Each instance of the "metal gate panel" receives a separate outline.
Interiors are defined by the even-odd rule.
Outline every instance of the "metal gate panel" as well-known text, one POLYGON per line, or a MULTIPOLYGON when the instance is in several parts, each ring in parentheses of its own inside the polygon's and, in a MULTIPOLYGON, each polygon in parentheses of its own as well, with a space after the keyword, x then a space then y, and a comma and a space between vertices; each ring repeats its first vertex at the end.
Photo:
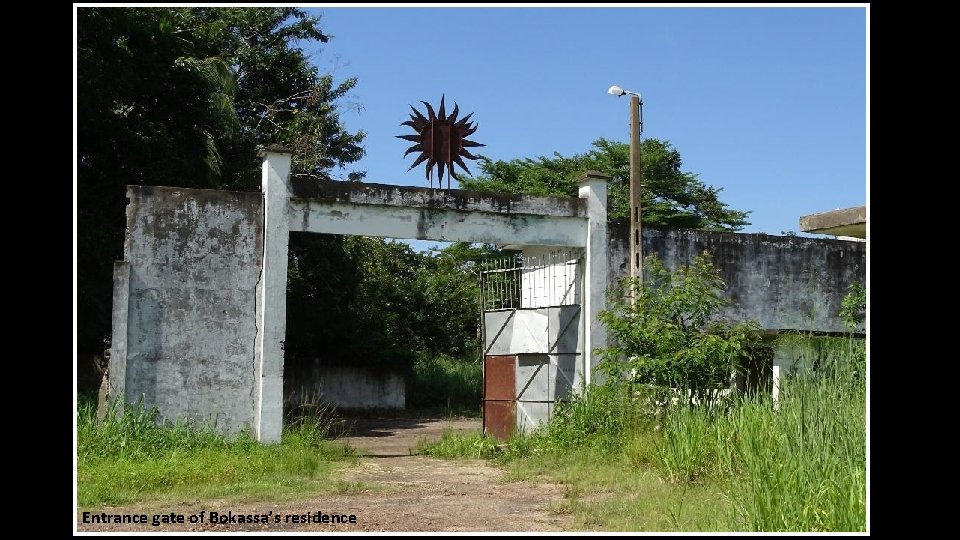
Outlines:
POLYGON ((516 356, 510 355, 488 355, 484 360, 483 429, 485 433, 500 439, 507 439, 513 434, 516 424, 515 401, 515 390, 516 356))
MULTIPOLYGON (((556 355, 538 354, 525 354, 517 356, 516 384, 516 421, 517 429, 522 432, 527 432, 548 421, 552 414, 555 389, 557 385, 557 379, 566 376, 558 370, 557 359, 556 355)), ((569 363, 571 368, 575 367, 573 363, 579 355, 563 355, 565 363, 569 363)))
POLYGON ((549 420, 552 415, 554 404, 551 402, 539 402, 517 401, 515 420, 518 431, 526 433, 531 431, 543 423, 549 420))
POLYGON ((559 354, 541 355, 526 354, 517 356, 516 383, 516 426, 522 432, 527 432, 548 421, 552 416, 555 402, 571 400, 575 392, 581 388, 583 375, 582 356, 578 354, 559 354))
POLYGON ((484 356, 491 355, 499 355, 510 354, 510 341, 513 331, 513 318, 516 312, 516 309, 502 309, 504 310, 486 311, 483 314, 482 324, 484 343, 484 356))
POLYGON ((545 353, 549 351, 548 338, 549 314, 546 309, 522 310, 502 310, 485 312, 483 317, 484 327, 484 355, 506 355, 530 353, 545 353))
POLYGON ((551 375, 550 370, 551 365, 548 355, 542 354, 522 354, 517 356, 515 395, 518 401, 550 401, 549 391, 551 375))
POLYGON ((583 326, 581 322, 581 305, 566 305, 547 308, 548 349, 544 352, 560 354, 582 353, 583 333, 583 326))
POLYGON ((503 440, 509 439, 513 435, 516 423, 515 401, 484 401, 483 418, 484 434, 503 440))
POLYGON ((549 354, 550 364, 550 385, 548 394, 551 401, 567 401, 572 399, 574 393, 578 392, 583 384, 583 356, 579 354, 549 354))
POLYGON ((484 400, 506 400, 510 401, 515 400, 515 367, 516 357, 512 355, 506 356, 488 356, 485 358, 484 381, 484 400))

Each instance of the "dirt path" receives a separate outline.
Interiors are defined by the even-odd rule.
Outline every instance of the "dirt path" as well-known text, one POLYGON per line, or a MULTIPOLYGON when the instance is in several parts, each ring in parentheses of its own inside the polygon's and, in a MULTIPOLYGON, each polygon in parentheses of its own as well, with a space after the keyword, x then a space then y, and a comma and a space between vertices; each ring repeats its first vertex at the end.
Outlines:
POLYGON ((342 439, 372 457, 363 460, 359 466, 346 469, 341 476, 342 480, 377 485, 375 489, 357 493, 323 495, 309 500, 281 503, 231 503, 223 501, 204 501, 191 504, 167 505, 161 508, 135 506, 102 510, 116 514, 172 512, 187 515, 195 514, 202 510, 238 514, 269 514, 271 523, 174 525, 78 525, 79 531, 319 531, 338 532, 363 531, 563 531, 563 519, 547 511, 548 502, 562 499, 562 486, 522 482, 500 483, 501 471, 480 460, 450 461, 408 454, 420 438, 439 439, 444 429, 467 431, 479 429, 479 420, 399 419, 363 419, 356 421, 351 433, 342 439), (330 515, 356 516, 356 523, 273 523, 274 515, 314 515, 318 512, 330 515))

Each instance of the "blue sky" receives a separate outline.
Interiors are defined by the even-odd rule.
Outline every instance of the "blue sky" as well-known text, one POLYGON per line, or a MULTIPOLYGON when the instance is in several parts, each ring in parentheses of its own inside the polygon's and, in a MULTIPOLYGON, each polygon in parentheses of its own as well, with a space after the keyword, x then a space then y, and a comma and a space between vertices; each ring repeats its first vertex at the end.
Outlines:
POLYGON ((402 157, 410 143, 394 137, 406 133, 407 106, 425 100, 436 106, 442 94, 473 115, 480 129, 470 138, 488 145, 479 152, 495 160, 585 152, 596 137, 629 141, 629 101, 606 94, 607 87, 615 84, 644 95, 644 136, 668 140, 682 153, 684 171, 698 173, 704 183, 723 188, 721 199, 737 209, 752 211, 746 232, 798 231, 800 215, 865 204, 867 187, 867 13, 865 7, 829 8, 558 7, 544 8, 319 8, 307 10, 321 16, 321 27, 333 37, 328 44, 309 44, 305 48, 319 68, 341 80, 355 75, 360 81, 349 100, 363 108, 342 113, 347 128, 367 131, 365 158, 347 170, 367 170, 366 182, 426 186, 422 165, 407 173, 414 156, 402 157))

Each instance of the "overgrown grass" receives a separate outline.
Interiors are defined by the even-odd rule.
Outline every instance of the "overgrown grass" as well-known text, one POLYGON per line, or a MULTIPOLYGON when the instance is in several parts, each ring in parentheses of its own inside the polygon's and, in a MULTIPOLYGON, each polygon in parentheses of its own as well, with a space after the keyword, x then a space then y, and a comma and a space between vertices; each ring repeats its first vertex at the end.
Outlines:
POLYGON ((456 432, 450 429, 445 429, 440 439, 435 441, 429 441, 421 438, 411 452, 414 455, 427 455, 447 459, 491 459, 497 457, 505 447, 492 437, 485 437, 479 431, 465 432, 456 432))
POLYGON ((407 396, 407 407, 412 409, 438 411, 445 416, 461 416, 478 417, 481 412, 482 390, 483 379, 482 366, 479 361, 471 359, 461 359, 445 355, 433 356, 423 355, 418 358, 413 367, 412 379, 407 396))
POLYGON ((649 399, 613 386, 594 388, 569 404, 560 406, 552 421, 531 434, 515 437, 504 445, 482 435, 445 433, 440 442, 419 444, 416 452, 443 457, 484 457, 505 465, 510 479, 544 478, 567 485, 567 497, 553 510, 571 515, 575 525, 592 529, 647 531, 743 530, 748 531, 863 531, 866 527, 866 415, 865 357, 862 340, 841 340, 828 347, 819 346, 796 357, 796 368, 782 380, 779 403, 775 405, 768 394, 748 399, 735 396, 709 407, 680 405, 662 409, 648 407, 649 399))
POLYGON ((155 414, 140 407, 128 407, 122 412, 114 409, 101 421, 97 420, 95 403, 84 399, 78 405, 77 437, 78 441, 78 504, 82 507, 125 504, 149 499, 196 498, 227 498, 239 500, 273 499, 284 500, 309 492, 348 491, 365 488, 335 480, 331 474, 345 462, 356 461, 355 453, 347 446, 325 440, 328 427, 325 417, 315 417, 286 426, 280 444, 260 445, 247 432, 228 437, 209 427, 183 423, 159 425, 154 421, 155 414))
POLYGON ((851 340, 835 342, 837 346, 824 350, 813 359, 800 359, 800 369, 784 380, 778 411, 774 412, 767 400, 754 400, 736 409, 729 419, 733 433, 738 434, 737 445, 742 466, 750 483, 747 491, 740 501, 743 512, 754 530, 777 531, 807 530, 814 531, 862 531, 866 525, 866 413, 865 354, 863 343, 851 340))

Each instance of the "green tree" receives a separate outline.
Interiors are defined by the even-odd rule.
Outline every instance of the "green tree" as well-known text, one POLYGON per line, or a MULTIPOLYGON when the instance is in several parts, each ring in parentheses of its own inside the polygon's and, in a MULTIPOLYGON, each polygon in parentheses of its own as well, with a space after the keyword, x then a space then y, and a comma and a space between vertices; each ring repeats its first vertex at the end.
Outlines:
MULTIPOLYGON (((567 157, 555 153, 553 157, 528 158, 505 161, 482 158, 480 164, 482 173, 474 178, 464 179, 460 186, 466 189, 542 195, 577 196, 577 179, 585 170, 596 170, 610 175, 612 179, 609 188, 609 217, 612 221, 629 220, 629 145, 600 138, 595 141, 588 152, 567 157)), ((717 197, 722 189, 705 185, 696 174, 681 171, 682 160, 679 152, 668 142, 648 138, 641 142, 641 156, 643 176, 642 202, 642 222, 647 225, 677 228, 696 228, 712 230, 738 230, 749 223, 747 219, 748 212, 731 209, 717 197)))
POLYGON ((461 358, 472 358, 479 351, 480 285, 480 272, 484 261, 503 255, 504 251, 487 244, 477 246, 458 241, 435 253, 425 255, 417 280, 416 287, 418 294, 419 308, 414 314, 416 325, 421 333, 421 349, 431 355, 445 354, 461 358))
POLYGON ((406 243, 377 238, 293 233, 290 242, 286 349, 287 367, 295 374, 298 367, 319 357, 325 363, 390 367, 402 371, 410 368, 416 356, 438 357, 442 355, 474 360, 478 351, 479 299, 479 272, 482 262, 500 252, 490 246, 475 246, 458 242, 436 252, 415 252, 406 243))
POLYGON ((611 296, 610 309, 600 313, 600 319, 609 329, 616 345, 601 350, 601 367, 613 381, 627 380, 656 387, 688 389, 691 403, 728 384, 732 374, 762 346, 756 324, 745 322, 734 324, 717 319, 716 315, 726 302, 722 292, 725 286, 708 253, 697 256, 691 265, 670 272, 655 255, 647 256, 645 264, 648 274, 643 282, 635 278, 625 278, 611 296))
POLYGON ((80 350, 94 352, 102 348, 102 339, 110 334, 112 262, 122 257, 126 185, 132 184, 251 190, 260 188, 258 146, 277 142, 294 148, 294 174, 330 178, 332 169, 350 164, 362 157, 363 132, 350 133, 341 124, 339 103, 357 83, 353 78, 338 84, 312 66, 299 44, 328 41, 317 20, 296 8, 143 8, 83 7, 77 9, 78 239, 78 333, 80 350))
POLYGON ((221 142, 220 152, 226 159, 220 187, 231 189, 258 189, 260 182, 257 146, 275 142, 285 144, 294 150, 292 175, 331 179, 331 169, 355 162, 363 156, 362 142, 365 136, 363 130, 351 134, 342 127, 338 105, 357 84, 357 78, 349 78, 336 85, 331 74, 321 74, 301 49, 292 45, 304 42, 327 42, 329 38, 319 28, 319 20, 296 8, 194 8, 177 12, 205 38, 218 53, 229 58, 237 81, 234 104, 243 129, 221 142))

